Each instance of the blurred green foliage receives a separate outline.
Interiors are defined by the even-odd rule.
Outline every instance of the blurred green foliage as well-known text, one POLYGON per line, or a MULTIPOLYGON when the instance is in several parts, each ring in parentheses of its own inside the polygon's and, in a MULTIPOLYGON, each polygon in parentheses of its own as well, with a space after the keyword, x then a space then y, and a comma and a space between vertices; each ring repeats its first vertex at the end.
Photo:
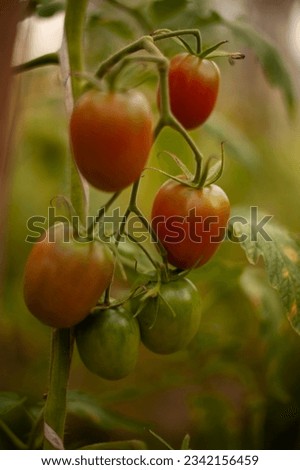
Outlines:
MULTIPOLYGON (((70 383, 70 390, 80 390, 81 395, 70 392, 67 428, 67 447, 84 446, 106 440, 139 439, 147 443, 148 448, 163 448, 163 444, 147 430, 151 429, 177 449, 186 433, 191 435, 191 449, 300 449, 300 338, 290 327, 278 295, 271 287, 261 261, 255 266, 249 266, 238 244, 226 241, 210 263, 190 275, 203 296, 203 317, 200 330, 187 351, 165 357, 154 355, 142 347, 136 372, 120 382, 112 383, 96 378, 85 369, 75 351, 70 383)), ((0 448, 15 448, 14 440, 32 439, 38 443, 40 430, 30 437, 31 424, 38 416, 43 395, 46 391, 50 332, 27 312, 22 297, 22 279, 24 264, 31 246, 25 242, 28 218, 33 215, 46 215, 50 200, 58 194, 66 193, 65 165, 68 158, 68 124, 64 106, 64 91, 57 69, 52 67, 24 73, 21 81, 17 113, 18 121, 13 157, 14 165, 11 184, 7 229, 6 266, 0 322, 0 389, 5 392, 14 391, 15 395, 1 394, 0 399, 0 448), (5 425, 10 426, 16 438, 7 434, 5 425)), ((260 65, 246 60, 231 67, 224 58, 218 60, 222 75, 222 83, 216 111, 205 126, 191 133, 204 155, 219 154, 221 141, 226 140, 226 158, 225 171, 220 183, 229 196, 233 206, 257 206, 292 232, 298 233, 299 170, 298 157, 300 149, 299 116, 289 121, 280 95, 270 86, 261 72, 260 65)), ((277 51, 254 36, 240 25, 226 29, 219 15, 208 10, 208 2, 156 0, 126 2, 127 7, 110 0, 91 5, 86 28, 86 65, 89 72, 95 71, 101 61, 118 48, 144 33, 146 29, 200 27, 205 45, 230 38, 233 49, 252 54, 262 55, 267 74, 283 91, 290 108, 294 106, 292 86, 281 59, 276 63, 277 51)), ((160 151, 167 150, 177 155, 192 169, 193 157, 183 140, 172 131, 165 130, 154 146, 149 164, 173 173, 178 171, 173 161, 160 151)), ((148 65, 146 71, 137 67, 123 80, 144 90, 152 103, 156 118, 155 93, 156 74, 148 65)), ((155 191, 165 178, 160 174, 147 169, 143 178, 139 196, 139 206, 148 216, 155 191)), ((35 2, 37 14, 45 17, 60 10, 63 2, 35 2)), ((91 190, 90 214, 94 214, 107 198, 106 194, 91 190)), ((160 45, 168 57, 182 49, 172 40, 160 45)), ((128 287, 120 277, 115 287, 113 295, 122 295, 128 287)), ((137 278, 132 264, 126 267, 129 281, 137 278)), ((121 209, 126 206, 129 193, 125 190, 120 200, 121 209)), ((137 256, 140 269, 144 269, 140 252, 137 256)))

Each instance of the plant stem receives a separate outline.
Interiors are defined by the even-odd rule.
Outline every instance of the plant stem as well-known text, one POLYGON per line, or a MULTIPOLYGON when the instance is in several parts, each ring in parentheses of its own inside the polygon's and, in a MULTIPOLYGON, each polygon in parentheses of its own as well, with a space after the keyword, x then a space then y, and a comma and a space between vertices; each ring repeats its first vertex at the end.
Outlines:
POLYGON ((124 232, 127 238, 138 246, 143 252, 148 259, 152 264, 155 269, 157 269, 158 265, 158 264, 153 258, 144 246, 132 235, 127 232, 124 232))
POLYGON ((171 128, 180 133, 187 143, 193 152, 195 157, 196 165, 195 173, 194 175, 193 182, 196 186, 199 183, 201 176, 202 165, 203 157, 197 146, 186 130, 177 120, 178 119, 173 118, 169 124, 171 128))
POLYGON ((163 260, 165 266, 167 266, 167 255, 165 249, 159 240, 151 225, 147 219, 140 210, 137 205, 137 196, 140 180, 139 178, 133 185, 132 188, 129 205, 127 210, 124 216, 124 227, 122 227, 122 235, 125 229, 125 225, 130 213, 134 213, 140 220, 146 229, 150 236, 153 241, 154 241, 159 253, 163 260))
POLYGON ((127 55, 131 54, 140 50, 143 48, 143 43, 144 37, 141 38, 126 46, 116 53, 109 57, 109 58, 102 62, 95 75, 96 75, 97 78, 101 79, 109 70, 112 67, 116 64, 127 55))
MULTIPOLYGON (((66 413, 66 401, 67 387, 73 347, 73 335, 70 329, 54 329, 52 335, 51 361, 50 368, 50 375, 49 380, 50 386, 44 412, 44 421, 56 434, 63 442, 66 413)), ((45 436, 44 445, 44 449, 55 449, 53 442, 50 442, 45 436)))
POLYGON ((184 35, 193 35, 196 39, 196 52, 198 55, 201 51, 202 47, 202 40, 200 31, 197 29, 184 29, 180 30, 172 31, 160 32, 154 33, 153 36, 154 41, 156 41, 170 38, 174 37, 178 37, 184 35))
POLYGON ((56 53, 49 53, 19 65, 12 67, 12 72, 15 74, 20 73, 40 67, 48 65, 58 65, 60 61, 59 60, 59 55, 56 53))
POLYGON ((67 2, 65 22, 65 31, 67 42, 70 67, 73 98, 76 99, 80 96, 81 90, 81 82, 79 78, 74 76, 72 72, 79 72, 83 71, 83 57, 82 40, 85 18, 85 14, 88 2, 88 0, 68 0, 67 2))
MULTIPOLYGON (((72 110, 74 101, 80 96, 82 87, 83 80, 80 74, 83 70, 83 61, 82 40, 84 28, 85 12, 88 4, 88 0, 68 0, 67 3, 65 21, 65 34, 64 43, 66 51, 62 50, 65 60, 61 60, 62 68, 65 68, 64 78, 71 83, 71 88, 67 94, 67 102, 69 102, 69 109, 67 110, 70 114, 72 110)), ((68 173, 70 198, 75 209, 80 218, 83 225, 86 225, 86 221, 88 200, 88 186, 81 176, 73 159, 71 159, 67 169, 68 173)))
MULTIPOLYGON (((63 445, 64 430, 66 414, 67 389, 74 341, 72 330, 68 329, 52 330, 52 344, 50 364, 49 385, 49 389, 44 411, 44 429, 49 431, 45 432, 44 441, 44 449, 53 449, 57 448, 57 439, 63 445)), ((68 0, 67 3, 65 21, 65 35, 60 53, 61 61, 62 74, 67 83, 70 74, 71 72, 71 89, 67 89, 66 95, 67 111, 71 113, 74 97, 75 99, 79 96, 81 89, 81 83, 73 74, 73 72, 82 72, 82 41, 85 13, 88 0, 68 0)), ((76 166, 73 160, 69 159, 68 166, 69 172, 71 201, 75 210, 79 215, 83 223, 86 219, 87 205, 87 197, 80 177, 76 166)))

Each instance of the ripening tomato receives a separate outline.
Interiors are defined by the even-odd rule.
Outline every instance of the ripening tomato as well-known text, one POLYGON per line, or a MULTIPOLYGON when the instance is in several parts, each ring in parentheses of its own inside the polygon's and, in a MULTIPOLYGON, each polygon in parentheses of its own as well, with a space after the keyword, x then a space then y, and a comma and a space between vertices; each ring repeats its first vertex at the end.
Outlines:
POLYGON ((199 189, 190 187, 170 179, 163 184, 155 196, 152 209, 152 226, 162 244, 166 250, 170 264, 182 269, 196 268, 206 263, 213 255, 225 237, 226 228, 230 213, 230 204, 227 196, 221 188, 214 184, 199 189))
POLYGON ((140 332, 137 320, 133 316, 130 312, 120 305, 118 308, 109 308, 90 315, 81 323, 76 327, 75 332, 77 346, 79 354, 84 364, 90 371, 103 378, 111 380, 118 380, 128 375, 135 367, 138 357, 140 338, 140 332))
MULTIPOLYGON (((211 113, 215 105, 218 94, 220 78, 220 73, 216 64, 210 60, 200 58, 194 55, 187 53, 182 53, 173 57, 170 62, 169 71, 169 92, 171 109, 173 114, 186 129, 192 129, 197 127, 205 122, 211 113)), ((159 100, 160 92, 159 90, 158 95, 158 102, 159 100)))
POLYGON ((29 311, 42 322, 52 327, 59 328, 66 328, 71 327, 83 320, 89 313, 90 309, 94 307, 100 297, 111 281, 114 267, 113 257, 109 249, 98 242, 79 242, 72 238, 73 233, 71 228, 65 224, 59 223, 50 228, 42 239, 35 244, 28 258, 25 269, 24 282, 24 298, 29 311))
POLYGON ((103 191, 114 192, 123 189, 138 179, 144 169, 152 144, 152 115, 150 106, 144 95, 137 91, 130 91, 122 93, 116 92, 105 93, 97 90, 90 90, 83 94, 77 102, 72 113, 70 123, 70 133, 74 157, 80 171, 90 184, 103 191))
POLYGON ((201 301, 199 293, 197 289, 191 281, 187 279, 180 279, 160 285, 160 294, 156 297, 149 297, 144 303, 142 308, 137 316, 140 327, 142 342, 150 351, 160 354, 170 354, 186 348, 197 332, 199 327, 201 316, 201 301))

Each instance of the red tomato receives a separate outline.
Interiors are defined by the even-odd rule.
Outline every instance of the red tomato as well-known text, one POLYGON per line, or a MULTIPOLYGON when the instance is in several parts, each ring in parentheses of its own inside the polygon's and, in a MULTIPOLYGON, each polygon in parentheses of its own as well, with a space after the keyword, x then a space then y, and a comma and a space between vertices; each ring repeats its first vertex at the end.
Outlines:
POLYGON ((81 321, 87 316, 111 281, 114 267, 113 257, 109 249, 98 242, 81 243, 72 239, 72 230, 65 225, 60 223, 50 228, 46 233, 44 238, 35 244, 28 258, 25 269, 24 284, 24 294, 25 302, 30 312, 42 322, 52 327, 59 328, 65 328, 73 326, 81 321), (68 241, 64 241, 64 231, 69 232, 68 241))
POLYGON ((90 90, 81 96, 75 106, 70 120, 70 133, 73 151, 76 162, 80 171, 90 184, 103 191, 115 192, 123 189, 138 179, 145 166, 152 144, 152 116, 149 104, 142 93, 135 91, 129 91, 125 93, 106 93, 95 90, 90 90))
POLYGON ((176 267, 187 269, 203 265, 211 258, 224 238, 226 226, 230 215, 230 204, 226 194, 220 187, 214 184, 198 189, 192 188, 170 179, 160 188, 155 198, 152 209, 152 225, 159 239, 167 251, 169 262, 176 267))
POLYGON ((211 113, 215 105, 219 89, 220 73, 216 64, 209 60, 200 58, 188 53, 182 53, 173 57, 170 62, 169 71, 169 92, 171 109, 173 114, 186 129, 192 129, 197 127, 205 122, 211 113))

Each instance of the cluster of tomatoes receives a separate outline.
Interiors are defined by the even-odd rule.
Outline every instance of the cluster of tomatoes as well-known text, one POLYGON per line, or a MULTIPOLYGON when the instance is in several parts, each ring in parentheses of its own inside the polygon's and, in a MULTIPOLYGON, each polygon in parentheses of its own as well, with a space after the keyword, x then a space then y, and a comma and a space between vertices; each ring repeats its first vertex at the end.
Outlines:
MULTIPOLYGON (((193 338, 198 330, 201 310, 199 293, 191 281, 182 275, 183 271, 199 267, 210 259, 221 242, 220 231, 226 227, 230 208, 228 198, 222 189, 214 184, 193 185, 185 176, 180 175, 175 179, 170 179, 159 189, 154 200, 151 217, 153 230, 165 252, 168 263, 176 268, 167 281, 148 281, 142 296, 133 296, 130 301, 100 305, 99 300, 112 282, 115 262, 113 251, 98 240, 86 240, 84 244, 76 238, 72 227, 62 223, 54 225, 32 249, 25 268, 24 297, 29 310, 42 322, 54 328, 74 328, 77 345, 81 358, 89 370, 106 379, 119 379, 130 373, 136 364, 140 341, 154 353, 169 354, 185 348, 193 338)), ((144 169, 153 141, 153 120, 150 105, 143 94, 134 90, 123 92, 112 91, 104 92, 94 89, 85 92, 75 105, 70 122, 70 137, 75 160, 80 171, 89 183, 100 190, 110 192, 118 192, 137 181, 144 169)), ((170 107, 173 117, 187 130, 197 127, 207 119, 215 105, 219 86, 219 71, 215 63, 188 53, 181 53, 171 59, 168 70, 170 107)))

